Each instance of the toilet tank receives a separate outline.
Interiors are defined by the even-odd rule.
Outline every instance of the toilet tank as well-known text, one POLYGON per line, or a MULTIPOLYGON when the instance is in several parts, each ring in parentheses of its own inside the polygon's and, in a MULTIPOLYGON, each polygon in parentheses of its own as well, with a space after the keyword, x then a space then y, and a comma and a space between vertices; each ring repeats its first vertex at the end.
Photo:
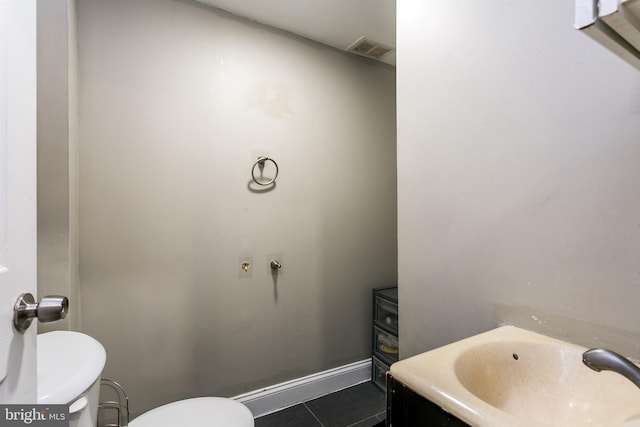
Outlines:
POLYGON ((69 331, 54 331, 38 335, 37 340, 37 388, 38 404, 64 404, 69 405, 70 420, 70 427, 96 427, 99 398, 100 381, 106 360, 106 353, 103 346, 95 339, 85 334, 69 331))

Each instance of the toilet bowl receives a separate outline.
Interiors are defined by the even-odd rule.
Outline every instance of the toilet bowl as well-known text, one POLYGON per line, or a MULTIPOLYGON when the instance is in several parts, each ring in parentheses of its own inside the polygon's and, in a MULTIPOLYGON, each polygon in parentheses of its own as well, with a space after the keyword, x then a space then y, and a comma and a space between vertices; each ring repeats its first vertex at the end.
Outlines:
POLYGON ((173 427, 178 426, 201 427, 254 427, 254 422, 252 414, 246 406, 234 400, 216 397, 201 397, 182 400, 167 404, 151 410, 139 416, 129 423, 129 427, 173 427))
POLYGON ((101 375, 106 361, 106 354, 103 346, 96 340, 82 333, 67 331, 56 331, 37 335, 37 394, 38 404, 60 404, 69 405, 69 427, 95 427, 97 423, 97 414, 98 410, 101 375))

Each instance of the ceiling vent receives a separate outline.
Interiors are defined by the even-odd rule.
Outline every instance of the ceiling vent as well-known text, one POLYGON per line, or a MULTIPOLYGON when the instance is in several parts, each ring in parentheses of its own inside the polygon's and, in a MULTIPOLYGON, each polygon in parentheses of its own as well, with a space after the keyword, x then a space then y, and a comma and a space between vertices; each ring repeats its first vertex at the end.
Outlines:
POLYGON ((358 55, 377 60, 381 59, 392 51, 393 51, 393 47, 384 44, 367 38, 363 36, 346 49, 347 51, 358 55))

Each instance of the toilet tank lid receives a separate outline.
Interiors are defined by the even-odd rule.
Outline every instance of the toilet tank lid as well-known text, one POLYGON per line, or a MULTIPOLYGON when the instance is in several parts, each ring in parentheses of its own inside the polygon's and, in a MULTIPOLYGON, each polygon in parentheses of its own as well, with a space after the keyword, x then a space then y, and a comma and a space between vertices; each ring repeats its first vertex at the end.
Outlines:
POLYGON ((66 404, 71 403, 83 393, 100 377, 106 363, 106 353, 104 348, 97 340, 83 333, 68 331, 55 331, 37 335, 37 364, 38 404, 66 404))

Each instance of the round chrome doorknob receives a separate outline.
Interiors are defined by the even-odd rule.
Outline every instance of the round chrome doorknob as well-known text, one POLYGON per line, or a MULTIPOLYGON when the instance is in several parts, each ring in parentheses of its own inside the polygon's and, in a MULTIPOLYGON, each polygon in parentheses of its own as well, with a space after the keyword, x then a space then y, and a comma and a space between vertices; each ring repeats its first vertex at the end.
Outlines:
POLYGON ((69 303, 67 297, 55 295, 51 296, 46 296, 42 298, 37 308, 37 317, 39 322, 46 323, 61 320, 67 316, 69 303))
POLYGON ((22 333, 29 327, 33 319, 37 317, 40 322, 45 323, 56 321, 65 318, 68 312, 69 302, 67 297, 54 295, 42 298, 40 302, 36 303, 32 294, 28 293, 24 293, 18 298, 14 307, 14 312, 13 323, 16 330, 22 333))

